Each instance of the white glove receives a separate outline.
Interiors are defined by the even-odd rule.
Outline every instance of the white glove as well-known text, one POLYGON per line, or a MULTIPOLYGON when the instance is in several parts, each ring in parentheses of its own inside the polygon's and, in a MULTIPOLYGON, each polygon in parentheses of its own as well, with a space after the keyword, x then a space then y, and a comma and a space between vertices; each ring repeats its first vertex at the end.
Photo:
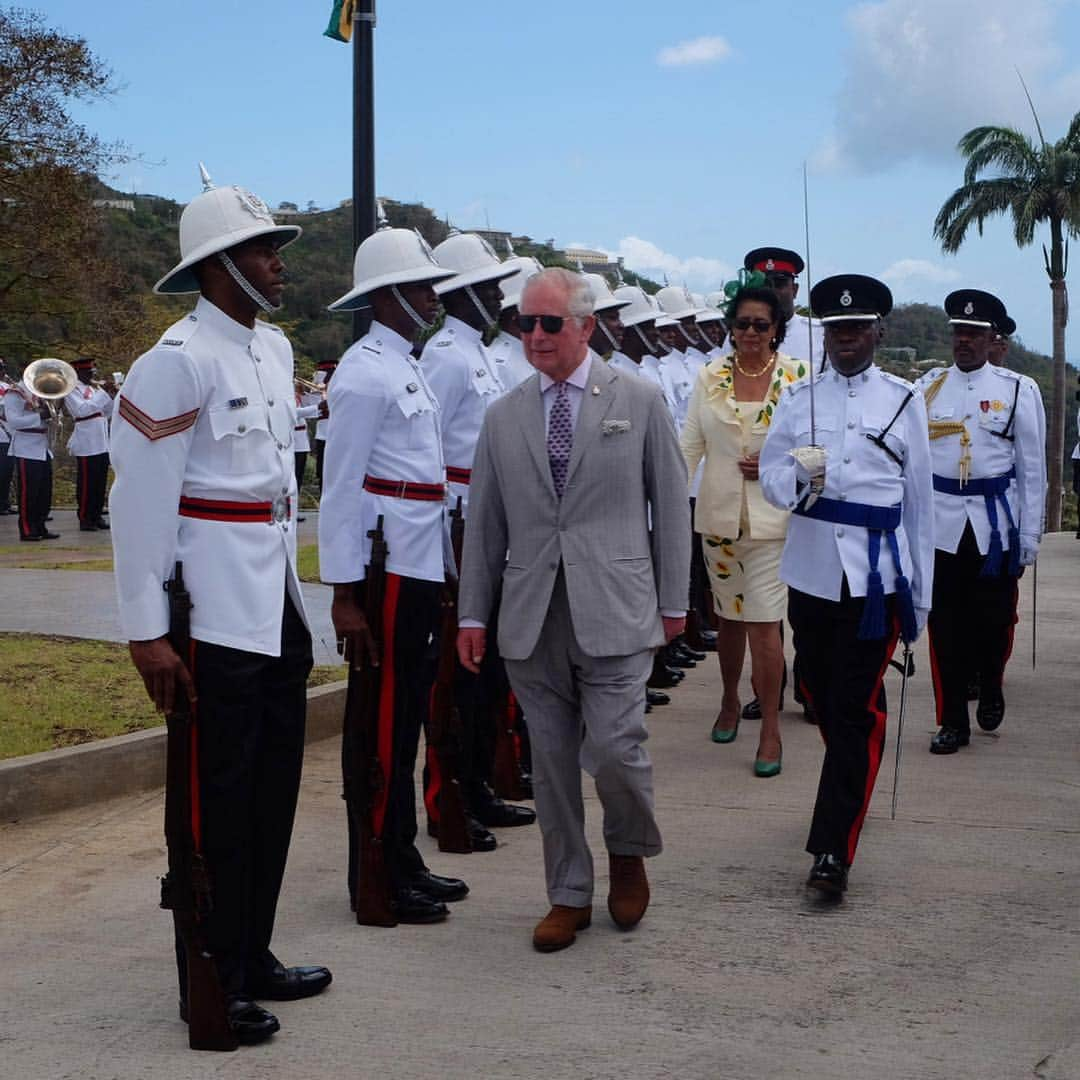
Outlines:
POLYGON ((824 447, 811 445, 794 448, 788 452, 796 462, 796 470, 798 478, 803 481, 811 481, 820 477, 824 477, 826 470, 827 451, 824 447))
POLYGON ((916 630, 916 639, 921 636, 925 629, 928 621, 929 609, 915 608, 916 630))
POLYGON ((1026 567, 1034 564, 1038 556, 1039 550, 1039 541, 1033 538, 1026 538, 1022 537, 1020 545, 1020 564, 1026 567))

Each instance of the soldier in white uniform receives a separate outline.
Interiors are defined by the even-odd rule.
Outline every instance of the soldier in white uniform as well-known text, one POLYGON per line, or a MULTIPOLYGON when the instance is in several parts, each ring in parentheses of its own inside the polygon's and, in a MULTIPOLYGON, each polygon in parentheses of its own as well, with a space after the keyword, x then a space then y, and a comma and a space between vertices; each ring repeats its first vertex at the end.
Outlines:
POLYGON ((6 368, 4 360, 0 357, 0 517, 16 512, 11 507, 10 494, 14 468, 14 459, 10 452, 11 434, 4 415, 4 399, 12 384, 6 368))
MULTIPOLYGON (((320 993, 332 978, 324 967, 285 968, 269 949, 295 811, 303 754, 307 678, 313 657, 295 561, 295 515, 293 354, 285 335, 256 315, 280 307, 285 269, 278 249, 298 237, 300 228, 275 224, 264 202, 239 187, 213 188, 204 174, 207 189, 184 209, 180 223, 181 261, 154 287, 159 294, 202 293, 193 309, 135 362, 117 400, 110 447, 116 477, 110 500, 120 620, 133 660, 158 710, 169 712, 177 695, 186 694, 197 711, 202 846, 213 886, 214 905, 202 924, 225 991, 230 1023, 241 1043, 261 1042, 279 1029, 278 1020, 254 1000, 290 1000, 320 993), (166 584, 179 560, 192 600, 190 657, 180 658, 170 645, 166 584)), ((182 1019, 187 1015, 183 949, 179 948, 182 1019)))
POLYGON ((879 322, 892 308, 891 294, 883 283, 861 275, 840 275, 820 281, 811 292, 811 306, 824 322, 830 370, 791 386, 782 395, 760 457, 762 494, 774 505, 792 511, 781 566, 781 579, 790 587, 789 616, 797 648, 806 661, 803 676, 808 696, 819 718, 825 753, 807 849, 815 858, 807 885, 832 895, 843 893, 884 749, 886 716, 883 677, 899 636, 913 642, 925 624, 931 600, 933 576, 933 508, 926 417, 921 394, 903 380, 882 371, 873 364, 879 322), (811 392, 815 402, 815 424, 811 425, 811 392))
MULTIPOLYGON (((328 426, 328 408, 324 408, 320 413, 316 421, 315 432, 316 479, 321 490, 322 489, 325 448, 328 426)), ((328 387, 338 364, 338 360, 322 361, 316 367, 313 382, 323 387, 328 387)))
POLYGON ((787 320, 785 339, 785 350, 792 358, 805 360, 812 371, 822 371, 825 363, 822 326, 818 320, 799 314, 794 310, 799 288, 798 275, 804 270, 804 261, 795 251, 778 247, 761 247, 748 252, 744 258, 744 268, 750 272, 756 271, 764 275, 766 285, 777 293, 787 320), (810 344, 811 336, 813 340, 812 355, 810 344))
MULTIPOLYGON (((307 460, 311 449, 308 421, 315 418, 317 422, 325 419, 328 412, 323 394, 318 392, 301 392, 298 388, 295 393, 296 421, 294 428, 294 455, 297 490, 298 509, 306 471, 307 460)), ((304 515, 298 513, 297 522, 305 521, 304 515)))
POLYGON ((543 268, 532 256, 512 256, 503 261, 504 268, 514 268, 514 273, 499 283, 503 294, 498 322, 499 332, 487 347, 496 375, 507 393, 530 376, 534 370, 527 360, 521 341, 520 330, 517 325, 518 304, 525 281, 543 268))
MULTIPOLYGON (((723 354, 723 348, 727 335, 723 312, 709 303, 706 298, 701 298, 699 305, 699 312, 695 320, 699 331, 703 339, 706 360, 709 361, 723 354)), ((699 299, 695 295, 695 303, 699 299)))
POLYGON ((15 464, 18 487, 18 520, 20 541, 56 540, 60 535, 48 529, 45 523, 50 512, 53 480, 53 455, 50 443, 51 414, 47 404, 30 393, 20 381, 10 388, 4 398, 5 419, 11 433, 9 452, 15 464))
MULTIPOLYGON (((442 327, 426 344, 420 361, 440 405, 442 434, 451 504, 460 496, 466 521, 472 462, 486 409, 506 391, 482 337, 496 326, 504 297, 499 283, 513 276, 519 267, 500 262, 488 243, 475 234, 455 233, 438 245, 433 252, 438 263, 456 273, 435 287, 447 314, 442 327)), ((487 719, 498 685, 504 682, 494 653, 480 679, 459 666, 454 694, 461 721, 460 783, 468 814, 469 839, 474 851, 493 851, 497 843, 489 828, 530 825, 536 818, 531 808, 514 806, 495 796, 490 784, 494 748, 487 719)), ((429 745, 425 791, 430 832, 438 833, 438 802, 436 794, 442 783, 437 756, 429 745)))
POLYGON ((932 737, 930 751, 948 755, 969 744, 968 685, 978 675, 979 700, 976 717, 981 728, 994 731, 1002 722, 1005 704, 1001 686, 1015 626, 1018 576, 1037 558, 1043 527, 1046 488, 1045 429, 1040 397, 1032 381, 989 362, 996 327, 1005 325, 1005 307, 990 293, 965 289, 950 293, 944 305, 953 328, 953 366, 928 372, 918 381, 927 405, 933 465, 936 565, 930 639, 939 731, 932 737))
POLYGON ((620 298, 615 295, 602 275, 589 273, 583 275, 588 282, 594 299, 594 314, 596 318, 596 326, 589 342, 589 347, 606 361, 611 362, 617 357, 622 357, 621 349, 625 333, 625 327, 621 320, 621 311, 629 305, 629 301, 620 298))
POLYGON ((109 530, 103 517, 109 461, 109 422, 117 389, 111 381, 102 386, 94 386, 97 373, 94 359, 82 356, 73 365, 80 382, 64 399, 64 406, 73 420, 74 427, 67 449, 76 461, 76 489, 78 517, 81 531, 109 530))
MULTIPOLYGON (((414 775, 420 730, 427 719, 434 670, 428 651, 437 627, 445 578, 444 533, 446 502, 446 472, 438 400, 412 350, 417 331, 430 328, 439 308, 433 285, 453 274, 438 265, 418 232, 385 227, 366 239, 355 252, 352 289, 329 307, 338 312, 370 305, 374 316, 368 333, 344 352, 329 388, 329 415, 319 527, 320 570, 323 581, 333 586, 332 619, 339 638, 351 637, 355 656, 363 655, 371 640, 362 598, 371 552, 370 532, 381 515, 387 549, 380 693, 380 746, 389 747, 389 759, 383 762, 384 785, 373 815, 381 839, 398 922, 410 924, 440 922, 448 916, 447 901, 461 900, 469 891, 463 881, 430 873, 418 849, 414 775)), ((356 877, 349 867, 350 889, 356 877)))

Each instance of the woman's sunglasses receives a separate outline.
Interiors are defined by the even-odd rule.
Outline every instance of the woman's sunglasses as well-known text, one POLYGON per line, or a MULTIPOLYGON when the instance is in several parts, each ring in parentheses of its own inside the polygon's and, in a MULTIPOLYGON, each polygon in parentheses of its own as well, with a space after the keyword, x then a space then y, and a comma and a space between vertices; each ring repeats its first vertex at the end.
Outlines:
POLYGON ((745 331, 752 328, 756 333, 763 334, 769 331, 774 324, 764 319, 752 319, 743 317, 735 319, 732 324, 733 329, 741 331, 745 331))

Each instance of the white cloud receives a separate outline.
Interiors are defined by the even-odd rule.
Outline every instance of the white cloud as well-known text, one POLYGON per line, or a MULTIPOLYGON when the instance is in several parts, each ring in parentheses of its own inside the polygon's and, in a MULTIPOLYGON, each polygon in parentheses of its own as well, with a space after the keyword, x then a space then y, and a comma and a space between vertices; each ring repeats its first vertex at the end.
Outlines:
POLYGON ((854 6, 847 17, 852 40, 845 79, 837 99, 836 129, 813 156, 819 167, 836 169, 851 166, 873 172, 907 159, 958 160, 955 146, 962 133, 980 124, 1004 124, 1033 132, 1033 120, 1015 69, 1023 72, 1048 135, 1073 115, 1079 71, 1062 67, 1073 58, 1062 48, 1058 0, 976 0, 876 0, 854 6))
POLYGON ((732 49, 724 37, 716 35, 700 37, 662 48, 657 55, 656 61, 661 67, 680 67, 713 63, 723 60, 730 55, 732 49))
POLYGON ((620 240, 618 250, 608 254, 622 257, 627 268, 661 282, 666 274, 672 285, 685 283, 694 291, 707 291, 719 288, 728 280, 734 278, 736 272, 729 264, 717 259, 701 256, 691 256, 684 258, 665 251, 653 242, 634 236, 628 236, 620 240))
POLYGON ((924 282, 930 284, 946 284, 958 281, 961 276, 958 271, 924 259, 906 258, 895 261, 879 274, 880 278, 895 289, 906 291, 913 282, 924 282))

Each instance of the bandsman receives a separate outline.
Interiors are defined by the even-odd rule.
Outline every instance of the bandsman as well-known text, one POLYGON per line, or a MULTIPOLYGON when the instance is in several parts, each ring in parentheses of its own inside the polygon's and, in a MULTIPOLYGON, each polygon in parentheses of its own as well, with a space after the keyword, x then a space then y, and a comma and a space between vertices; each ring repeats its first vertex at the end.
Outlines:
POLYGON ((76 483, 77 511, 81 531, 109 530, 103 516, 109 464, 109 423, 118 387, 110 380, 98 385, 95 360, 84 356, 72 363, 80 383, 64 398, 64 407, 73 419, 74 427, 67 449, 76 461, 76 483))

